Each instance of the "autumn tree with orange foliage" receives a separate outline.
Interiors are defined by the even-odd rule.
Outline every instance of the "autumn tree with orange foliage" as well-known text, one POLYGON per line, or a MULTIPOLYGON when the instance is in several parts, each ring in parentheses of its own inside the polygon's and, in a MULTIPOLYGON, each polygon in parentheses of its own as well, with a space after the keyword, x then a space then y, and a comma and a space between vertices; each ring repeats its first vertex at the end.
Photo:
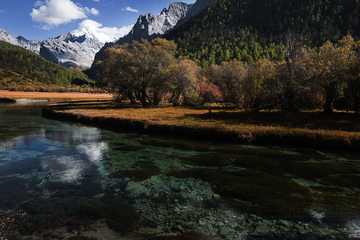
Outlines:
POLYGON ((304 59, 307 63, 306 71, 311 74, 308 82, 309 88, 317 88, 322 92, 324 99, 324 112, 333 112, 333 104, 336 97, 340 95, 343 90, 350 82, 350 80, 357 81, 357 78, 352 77, 358 75, 354 64, 357 59, 356 49, 360 46, 360 42, 356 42, 349 34, 339 41, 338 44, 334 44, 328 41, 322 46, 320 48, 318 52, 314 51, 310 51, 304 59), (353 71, 351 74, 351 65, 353 71))
POLYGON ((234 60, 217 65, 213 65, 202 71, 203 77, 199 77, 200 68, 192 60, 182 57, 175 59, 176 43, 162 39, 156 39, 151 42, 143 41, 111 48, 106 51, 100 65, 102 70, 100 80, 115 96, 141 102, 143 106, 158 105, 166 94, 171 95, 170 102, 174 105, 199 105, 207 101, 222 101, 234 104, 238 108, 256 112, 267 109, 278 108, 285 114, 291 113, 300 108, 316 109, 323 108, 325 112, 332 112, 333 104, 338 97, 346 98, 350 106, 351 104, 358 113, 360 104, 360 58, 357 52, 360 42, 356 42, 351 36, 345 36, 337 45, 328 41, 318 49, 312 49, 297 42, 298 36, 288 31, 285 61, 280 62, 263 59, 248 64, 238 60, 234 60))
POLYGON ((276 78, 278 74, 277 71, 277 67, 278 63, 267 59, 262 59, 255 62, 251 63, 248 67, 246 76, 242 84, 242 88, 244 93, 244 100, 243 107, 249 109, 254 112, 264 109, 270 109, 275 107, 278 103, 278 97, 280 89, 277 85, 276 78))
POLYGON ((172 94, 170 101, 173 105, 177 106, 182 104, 189 105, 195 105, 201 102, 198 92, 197 88, 198 76, 200 69, 193 61, 185 57, 181 57, 173 63, 170 67, 170 75, 168 79, 169 90, 172 94))
POLYGON ((125 96, 133 102, 138 99, 143 106, 158 105, 162 96, 166 93, 168 88, 167 81, 169 74, 169 67, 174 63, 175 59, 174 55, 176 50, 176 44, 172 41, 158 38, 150 42, 146 40, 139 42, 135 41, 131 44, 122 45, 106 50, 103 56, 103 60, 98 63, 101 69, 100 81, 102 85, 108 87, 109 91, 118 96, 125 96))
POLYGON ((244 92, 242 88, 242 84, 246 77, 247 70, 247 66, 243 61, 233 60, 229 62, 224 62, 220 65, 212 65, 208 70, 206 74, 208 79, 213 83, 218 86, 222 93, 223 93, 224 101, 232 103, 241 108, 243 107, 244 99, 244 92))

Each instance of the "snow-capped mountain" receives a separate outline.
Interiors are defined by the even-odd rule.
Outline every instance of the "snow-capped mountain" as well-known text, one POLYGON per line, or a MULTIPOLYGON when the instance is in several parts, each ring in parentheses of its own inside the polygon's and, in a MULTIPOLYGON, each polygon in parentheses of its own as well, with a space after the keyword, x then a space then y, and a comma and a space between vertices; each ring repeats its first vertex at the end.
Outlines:
POLYGON ((40 47, 41 41, 31 41, 26 39, 21 36, 20 36, 16 38, 6 31, 0 28, 0 40, 10 43, 14 45, 20 46, 22 47, 38 54, 40 53, 40 47))
POLYGON ((46 40, 32 41, 26 39, 20 36, 16 38, 6 31, 0 28, 0 40, 22 47, 40 55, 45 58, 45 59, 68 68, 86 68, 90 67, 94 59, 95 55, 105 44, 103 36, 100 36, 101 40, 98 39, 96 35, 92 32, 90 28, 86 28, 81 31, 77 31, 76 33, 67 32, 55 38, 50 38, 46 40))
POLYGON ((104 44, 108 42, 113 42, 117 40, 115 37, 112 37, 102 32, 100 32, 93 28, 89 26, 86 26, 86 27, 80 30, 76 30, 72 32, 75 36, 79 37, 85 35, 86 35, 90 38, 95 38, 99 40, 100 42, 104 44))
POLYGON ((68 32, 61 35, 55 38, 50 38, 44 41, 41 45, 40 51, 40 55, 46 59, 62 66, 70 68, 86 68, 90 67, 94 59, 95 55, 104 45, 104 43, 99 41, 94 35, 85 31, 83 34, 75 34, 68 32))

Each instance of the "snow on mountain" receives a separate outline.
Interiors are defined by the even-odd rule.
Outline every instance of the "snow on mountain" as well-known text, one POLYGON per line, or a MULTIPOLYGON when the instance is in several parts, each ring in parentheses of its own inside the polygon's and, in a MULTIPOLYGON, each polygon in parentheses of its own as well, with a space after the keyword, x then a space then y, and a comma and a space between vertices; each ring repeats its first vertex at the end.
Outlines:
POLYGON ((41 41, 33 41, 27 40, 21 36, 20 36, 16 38, 6 31, 0 28, 0 40, 10 43, 14 45, 20 46, 31 51, 36 53, 39 54, 41 41))
POLYGON ((68 68, 89 68, 94 60, 95 55, 104 45, 105 38, 102 38, 102 41, 98 39, 96 35, 92 32, 90 28, 88 28, 76 33, 67 32, 55 38, 50 38, 46 40, 32 41, 26 39, 20 36, 15 39, 10 33, 0 28, 0 40, 22 47, 40 55, 47 60, 68 68))
POLYGON ((98 31, 90 26, 87 26, 85 27, 79 31, 80 30, 76 30, 72 32, 73 35, 79 37, 85 35, 86 35, 90 38, 95 38, 99 40, 100 42, 104 44, 108 42, 113 42, 117 39, 114 37, 112 37, 102 32, 98 31))
POLYGON ((82 34, 75 34, 68 32, 54 38, 50 38, 44 41, 41 46, 40 51, 40 55, 46 59, 62 66, 70 68, 86 68, 90 67, 92 63, 96 53, 105 45, 100 41, 90 32, 82 34))

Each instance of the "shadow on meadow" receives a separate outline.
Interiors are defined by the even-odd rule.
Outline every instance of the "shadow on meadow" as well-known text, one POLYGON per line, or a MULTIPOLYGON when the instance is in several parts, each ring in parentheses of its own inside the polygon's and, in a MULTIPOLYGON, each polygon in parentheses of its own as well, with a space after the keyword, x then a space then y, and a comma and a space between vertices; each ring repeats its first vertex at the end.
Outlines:
POLYGON ((303 128, 317 130, 321 129, 326 130, 337 130, 353 132, 360 132, 360 116, 353 113, 335 112, 330 114, 322 112, 302 112, 296 113, 286 116, 277 111, 273 112, 261 112, 256 114, 230 111, 220 111, 216 112, 212 111, 211 113, 199 114, 189 114, 188 117, 200 120, 207 120, 211 119, 219 121, 225 124, 245 124, 261 126, 283 127, 294 128, 303 128))

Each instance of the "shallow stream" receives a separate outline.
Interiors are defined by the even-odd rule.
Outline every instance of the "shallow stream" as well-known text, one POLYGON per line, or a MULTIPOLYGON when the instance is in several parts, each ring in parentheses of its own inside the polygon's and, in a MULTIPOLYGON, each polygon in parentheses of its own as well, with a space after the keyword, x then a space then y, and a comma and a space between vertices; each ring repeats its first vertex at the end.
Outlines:
POLYGON ((149 135, 142 133, 129 132, 123 129, 101 128, 43 118, 41 112, 42 105, 8 104, 2 103, 0 110, 0 239, 176 239, 355 239, 360 237, 360 155, 354 153, 315 149, 251 146, 220 142, 149 135))

